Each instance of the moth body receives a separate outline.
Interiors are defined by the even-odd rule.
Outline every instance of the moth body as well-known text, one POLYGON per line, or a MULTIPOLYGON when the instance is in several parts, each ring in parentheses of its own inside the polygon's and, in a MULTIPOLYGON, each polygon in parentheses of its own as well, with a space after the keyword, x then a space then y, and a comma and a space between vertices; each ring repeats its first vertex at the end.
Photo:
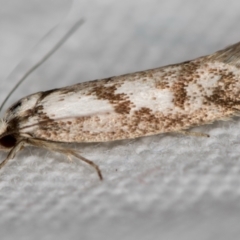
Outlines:
POLYGON ((169 132, 181 132, 192 127, 211 123, 217 120, 223 120, 238 114, 240 107, 240 42, 225 49, 208 56, 198 58, 194 60, 172 65, 100 80, 81 83, 71 86, 33 94, 23 98, 9 108, 0 123, 0 149, 9 151, 9 155, 0 166, 1 167, 20 150, 28 145, 46 148, 50 150, 61 152, 69 156, 72 155, 79 158, 95 167, 101 179, 100 169, 92 162, 77 154, 74 150, 63 147, 60 143, 87 142, 102 142, 129 139, 169 132))

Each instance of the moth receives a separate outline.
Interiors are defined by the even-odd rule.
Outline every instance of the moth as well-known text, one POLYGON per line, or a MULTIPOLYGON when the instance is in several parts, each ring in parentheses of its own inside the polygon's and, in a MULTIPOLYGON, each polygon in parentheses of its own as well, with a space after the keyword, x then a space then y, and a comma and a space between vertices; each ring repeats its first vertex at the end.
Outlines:
POLYGON ((94 167, 100 179, 102 179, 101 171, 95 163, 81 156, 77 151, 63 145, 63 143, 104 142, 126 139, 131 139, 163 133, 172 132, 186 133, 187 129, 205 124, 209 124, 217 120, 225 120, 239 114, 240 106, 240 42, 213 54, 181 63, 134 73, 81 83, 66 87, 32 94, 21 99, 10 107, 6 112, 0 123, 0 149, 9 152, 5 160, 0 165, 0 169, 21 150, 25 147, 31 145, 62 153, 70 157, 73 156, 78 158, 94 167))

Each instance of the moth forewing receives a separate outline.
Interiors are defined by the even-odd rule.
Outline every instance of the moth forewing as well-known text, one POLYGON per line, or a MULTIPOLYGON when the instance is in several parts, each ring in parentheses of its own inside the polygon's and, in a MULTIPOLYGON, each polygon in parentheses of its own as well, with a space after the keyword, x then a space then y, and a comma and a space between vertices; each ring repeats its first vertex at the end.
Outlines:
MULTIPOLYGON (((186 133, 186 129, 196 126, 212 123, 217 120, 223 120, 238 114, 240 107, 240 71, 239 67, 240 49, 240 42, 216 53, 187 62, 130 74, 82 83, 67 87, 33 94, 22 99, 8 109, 0 126, 0 142, 1 148, 8 148, 10 153, 3 163, 4 164, 26 145, 31 145, 59 152, 69 156, 74 156, 93 166, 101 179, 102 175, 96 164, 80 155, 74 150, 62 146, 62 143, 85 142, 101 142, 135 138, 169 132, 175 132, 186 133)), ((205 134, 191 134, 197 136, 205 134)))

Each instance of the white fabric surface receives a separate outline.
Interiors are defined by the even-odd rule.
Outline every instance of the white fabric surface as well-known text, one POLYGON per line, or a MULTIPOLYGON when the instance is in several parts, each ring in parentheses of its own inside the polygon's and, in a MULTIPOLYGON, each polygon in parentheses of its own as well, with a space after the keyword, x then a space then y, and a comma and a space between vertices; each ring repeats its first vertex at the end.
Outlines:
MULTIPOLYGON (((193 129, 212 135, 209 139, 171 134, 100 144, 83 144, 75 145, 84 156, 96 162, 100 167, 105 178, 104 182, 99 181, 94 170, 78 161, 69 162, 64 156, 39 149, 31 148, 25 149, 0 172, 0 229, 1 239, 42 239, 46 240, 59 239, 117 239, 139 239, 190 239, 239 239, 240 233, 240 133, 240 122, 238 117, 232 121, 218 123, 193 129)), ((82 17, 87 21, 52 58, 30 76, 11 98, 7 106, 22 97, 37 91, 49 89, 84 81, 137 71, 186 60, 213 52, 240 40, 239 19, 240 2, 233 0, 198 1, 186 0, 147 0, 143 1, 131 0, 116 1, 104 0, 75 0, 72 6, 69 0, 0 0, 0 47, 0 100, 1 102, 17 80, 47 48, 51 47, 61 34, 67 31, 73 22, 82 17), (56 24, 62 20, 58 30, 45 39, 32 51, 33 46, 56 24), (68 13, 68 20, 63 20, 68 13), (15 66, 22 63, 12 72, 15 66)), ((6 154, 0 153, 0 159, 4 158, 6 154)))

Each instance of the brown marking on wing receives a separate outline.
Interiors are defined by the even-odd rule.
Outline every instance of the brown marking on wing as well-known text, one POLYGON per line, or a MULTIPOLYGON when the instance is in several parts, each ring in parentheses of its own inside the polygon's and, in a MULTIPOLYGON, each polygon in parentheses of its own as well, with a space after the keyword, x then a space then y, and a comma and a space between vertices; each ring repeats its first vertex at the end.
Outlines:
MULTIPOLYGON (((199 68, 200 62, 188 61, 184 63, 180 65, 179 65, 177 69, 173 68, 172 70, 168 69, 164 71, 164 69, 160 69, 162 74, 161 77, 157 78, 156 81, 156 88, 160 90, 163 89, 169 89, 173 94, 173 102, 175 106, 184 109, 184 107, 189 104, 188 103, 189 97, 185 88, 190 84, 188 83, 195 82, 195 84, 200 77, 198 73, 195 71, 199 68)), ((173 65, 173 67, 177 67, 177 65, 173 65)), ((201 88, 200 84, 198 88, 201 88)))
POLYGON ((210 102, 216 105, 229 110, 239 109, 240 103, 240 90, 235 87, 237 82, 239 81, 239 77, 235 76, 232 72, 230 72, 226 69, 223 69, 219 70, 214 70, 218 73, 215 74, 221 74, 221 78, 218 82, 216 87, 213 90, 213 92, 211 96, 206 96, 206 103, 210 103, 210 102))
POLYGON ((115 90, 116 92, 118 86, 116 85, 109 86, 103 85, 99 85, 94 87, 89 91, 89 95, 96 95, 98 99, 104 100, 108 100, 113 106, 116 112, 120 114, 129 114, 129 113, 131 109, 132 103, 129 99, 128 95, 127 95, 123 93, 115 93, 115 90))

